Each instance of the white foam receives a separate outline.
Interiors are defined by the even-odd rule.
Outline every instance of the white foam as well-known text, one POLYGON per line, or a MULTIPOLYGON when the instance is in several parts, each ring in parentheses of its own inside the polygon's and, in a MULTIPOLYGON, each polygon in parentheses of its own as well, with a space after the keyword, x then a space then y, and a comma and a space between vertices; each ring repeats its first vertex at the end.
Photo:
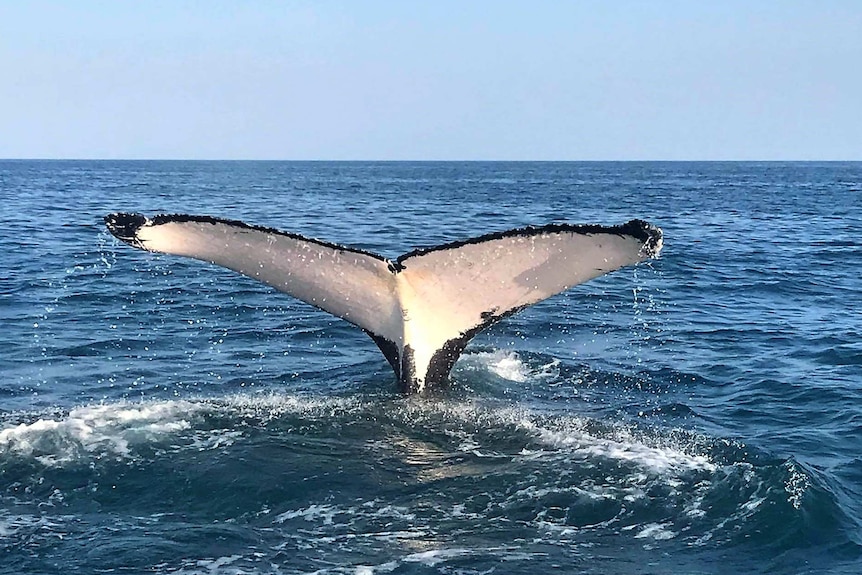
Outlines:
POLYGON ((530 375, 529 367, 525 364, 515 352, 495 352, 487 354, 487 366, 489 371, 502 378, 515 382, 522 383, 527 381, 530 375))
MULTIPOLYGON (((293 414, 309 420, 329 420, 370 414, 380 418, 380 401, 369 401, 358 397, 342 398, 271 393, 233 396, 210 400, 173 400, 136 403, 125 402, 80 407, 59 418, 45 417, 32 422, 0 429, 0 457, 14 455, 33 458, 50 467, 87 458, 126 458, 132 456, 134 446, 168 441, 182 435, 182 442, 167 447, 187 449, 217 449, 232 445, 244 436, 243 429, 211 429, 201 433, 189 432, 211 413, 225 414, 240 420, 253 419, 263 423, 293 414)), ((443 426, 444 432, 457 442, 456 449, 482 456, 496 456, 495 446, 487 444, 486 431, 504 426, 523 432, 531 438, 521 457, 540 457, 545 449, 563 450, 586 459, 602 458, 633 463, 646 472, 670 475, 689 470, 713 471, 717 468, 707 455, 700 454, 691 446, 664 437, 642 437, 623 425, 598 433, 588 428, 589 420, 573 416, 545 417, 522 407, 486 405, 476 401, 432 401, 422 398, 399 399, 385 410, 387 415, 414 425, 443 426)), ((801 491, 796 480, 789 490, 792 495, 801 491)), ((509 356, 495 355, 500 360, 509 356)))
POLYGON ((591 427, 589 419, 571 415, 547 417, 521 406, 482 405, 479 401, 429 401, 418 397, 403 403, 396 412, 398 417, 406 419, 417 425, 441 425, 438 417, 442 416, 448 435, 458 442, 456 449, 482 456, 498 455, 492 445, 486 445, 486 431, 506 426, 522 431, 531 438, 519 455, 526 458, 541 458, 554 451, 563 451, 586 460, 602 459, 628 462, 640 468, 642 472, 663 475, 674 487, 674 475, 690 471, 714 472, 718 467, 703 450, 695 437, 680 433, 654 435, 638 433, 634 427, 622 424, 598 431, 591 427), (445 425, 446 420, 461 423, 456 426, 445 425))
POLYGON ((248 561, 250 559, 241 555, 231 555, 207 559, 202 559, 188 562, 188 564, 177 570, 167 571, 172 575, 201 575, 205 574, 216 575, 245 575, 251 572, 235 565, 238 561, 244 560, 248 561))
POLYGON ((478 361, 489 371, 501 378, 518 383, 522 383, 532 380, 553 378, 559 374, 558 366, 560 361, 555 359, 544 365, 534 368, 522 360, 515 351, 496 350, 491 352, 480 352, 467 356, 466 361, 478 361))
MULTIPOLYGON (((336 506, 330 505, 322 505, 314 504, 308 507, 298 510, 294 510, 283 513, 275 517, 274 522, 279 523, 284 523, 292 519, 301 518, 309 522, 315 522, 322 519, 324 525, 333 525, 335 514, 343 513, 336 506)), ((352 514, 356 510, 351 510, 352 514)))
MULTIPOLYGON (((258 395, 237 395, 215 400, 174 400, 112 403, 78 407, 62 417, 44 417, 34 421, 0 429, 0 457, 11 455, 32 458, 47 466, 58 466, 88 458, 114 457, 119 459, 131 457, 133 446, 167 441, 193 428, 203 416, 212 413, 225 413, 242 418, 252 418, 265 422, 292 414, 316 419, 335 416, 361 407, 362 403, 354 399, 308 397, 299 395, 262 394, 258 395)), ((242 431, 233 429, 212 429, 203 434, 188 434, 182 445, 186 448, 201 450, 222 448, 231 445, 244 435, 242 431)))
POLYGON ((226 407, 237 415, 245 417, 252 417, 265 421, 279 418, 285 415, 304 415, 316 417, 326 416, 331 417, 341 413, 351 413, 362 407, 362 403, 358 398, 325 397, 283 394, 277 393, 266 393, 254 395, 245 395, 239 394, 220 399, 212 404, 226 407))
POLYGON ((472 553, 470 549, 456 548, 438 549, 415 553, 405 556, 402 560, 409 563, 420 563, 428 567, 433 567, 441 563, 454 558, 464 557, 472 553))
POLYGON ((648 445, 642 440, 633 436, 627 428, 621 427, 617 429, 606 438, 587 433, 583 428, 584 420, 572 420, 573 425, 558 429, 537 425, 532 420, 522 420, 519 425, 534 432, 541 442, 551 447, 570 450, 576 454, 586 457, 610 459, 631 462, 651 472, 662 474, 692 470, 714 471, 717 467, 706 455, 688 452, 684 447, 657 439, 657 445, 648 445))
POLYGON ((634 537, 638 539, 647 538, 651 538, 658 541, 671 539, 677 536, 678 534, 668 529, 672 524, 670 523, 652 523, 644 525, 642 529, 634 537))
POLYGON ((229 556, 225 556, 217 558, 213 560, 201 560, 197 562, 199 567, 205 568, 211 572, 217 572, 223 567, 229 565, 243 558, 241 555, 233 555, 229 556))
POLYGON ((165 401, 136 404, 122 403, 81 407, 71 410, 67 416, 59 419, 43 418, 29 424, 25 423, 0 430, 0 456, 11 454, 33 458, 48 466, 62 465, 89 455, 114 456, 121 458, 129 456, 131 445, 158 441, 191 427, 189 417, 200 410, 201 405, 183 401, 165 401))
POLYGON ((804 495, 809 486, 809 481, 807 475, 802 471, 798 467, 792 460, 785 462, 784 466, 788 473, 788 477, 785 483, 785 490, 788 494, 788 502, 797 510, 801 509, 804 495))
POLYGON ((388 573, 394 571, 399 565, 397 561, 390 561, 377 566, 357 566, 354 571, 355 575, 372 575, 375 573, 388 573))

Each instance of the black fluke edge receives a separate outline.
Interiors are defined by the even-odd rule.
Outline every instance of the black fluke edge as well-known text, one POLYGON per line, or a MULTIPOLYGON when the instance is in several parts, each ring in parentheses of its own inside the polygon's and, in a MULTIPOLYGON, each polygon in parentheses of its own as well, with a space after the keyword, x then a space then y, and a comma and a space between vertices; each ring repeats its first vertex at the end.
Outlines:
POLYGON ((104 219, 105 224, 110 233, 119 239, 127 243, 137 243, 136 236, 137 232, 146 222, 146 218, 142 214, 132 213, 113 213, 105 216, 104 219))
POLYGON ((662 237, 661 229, 645 221, 639 219, 635 219, 620 225, 610 226, 595 224, 578 224, 554 223, 541 226, 530 226, 499 232, 495 232, 472 238, 450 242, 433 247, 417 249, 404 254, 397 258, 396 263, 403 268, 403 262, 410 258, 427 254, 433 252, 459 248, 466 245, 473 244, 510 237, 524 237, 540 235, 544 233, 555 233, 562 232, 586 235, 601 234, 611 234, 632 237, 643 243, 642 251, 646 256, 654 257, 660 248, 662 237))
POLYGON ((620 230, 621 235, 629 235, 643 242, 643 252, 650 257, 655 257, 659 248, 660 248, 663 234, 661 229, 643 220, 635 219, 616 227, 620 230))

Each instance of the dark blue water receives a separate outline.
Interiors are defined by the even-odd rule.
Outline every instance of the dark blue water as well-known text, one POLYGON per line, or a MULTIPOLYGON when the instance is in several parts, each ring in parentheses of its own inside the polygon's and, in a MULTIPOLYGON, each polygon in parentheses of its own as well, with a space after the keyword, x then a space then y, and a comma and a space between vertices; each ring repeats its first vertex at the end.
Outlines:
POLYGON ((58 162, 0 161, 0 573, 342 574, 401 573, 857 573, 862 567, 862 163, 386 163, 58 162), (617 224, 639 216, 666 231, 661 259, 593 281, 518 314, 476 338, 453 371, 451 390, 433 397, 401 397, 386 361, 369 338, 353 327, 241 276, 194 261, 136 251, 108 236, 100 218, 110 211, 185 212, 240 219, 395 256, 412 249, 517 226, 558 221, 617 224))

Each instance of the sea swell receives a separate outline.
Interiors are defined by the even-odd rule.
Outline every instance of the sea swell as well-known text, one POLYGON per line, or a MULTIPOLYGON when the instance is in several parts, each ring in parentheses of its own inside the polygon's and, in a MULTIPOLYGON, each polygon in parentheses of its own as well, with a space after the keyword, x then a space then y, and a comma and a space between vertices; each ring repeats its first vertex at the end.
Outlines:
MULTIPOLYGON (((97 510, 124 525, 124 551, 92 550, 104 566, 120 567, 134 552, 134 540, 144 534, 155 551, 148 565, 163 572, 272 573, 287 571, 266 567, 302 555, 289 572, 387 572, 410 566, 430 569, 521 563, 548 567, 562 560, 590 571, 589 562, 621 544, 646 553, 698 549, 716 553, 731 549, 770 554, 781 568, 782 556, 817 545, 852 555, 859 547, 843 535, 848 520, 818 471, 735 441, 707 436, 687 429, 542 412, 494 397, 407 398, 386 394, 328 396, 269 391, 193 399, 106 403, 78 407, 62 413, 6 413, 0 436, 0 487, 6 511, 0 523, 6 549, 29 547, 38 556, 109 528, 91 514, 97 510), (205 540, 217 537, 231 553, 185 561, 179 547, 206 548, 205 540)), ((491 374, 505 366, 510 377, 544 377, 546 365, 519 366, 516 354, 485 356, 491 374)))
POLYGON ((862 487, 859 326, 854 296, 859 293, 860 163, 463 163, 27 162, 0 162, 6 233, 0 236, 0 404, 0 574, 48 573, 477 573, 853 573, 862 565, 862 487), (412 249, 514 227, 559 221, 613 224, 641 216, 663 227, 667 240, 661 259, 590 282, 506 319, 475 339, 452 373, 452 388, 433 397, 399 397, 388 365, 362 331, 244 278, 204 263, 138 252, 114 241, 101 224, 104 214, 119 210, 198 213, 240 219, 394 256, 412 249))

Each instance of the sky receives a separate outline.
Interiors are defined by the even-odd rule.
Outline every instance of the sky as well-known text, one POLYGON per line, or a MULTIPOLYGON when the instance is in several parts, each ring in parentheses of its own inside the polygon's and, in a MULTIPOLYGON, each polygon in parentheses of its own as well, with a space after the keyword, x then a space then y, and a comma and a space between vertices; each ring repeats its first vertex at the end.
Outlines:
POLYGON ((0 0, 0 158, 370 160, 862 160, 862 0, 724 0, 717 2, 654 0, 485 1, 265 0, 32 1, 0 0))

